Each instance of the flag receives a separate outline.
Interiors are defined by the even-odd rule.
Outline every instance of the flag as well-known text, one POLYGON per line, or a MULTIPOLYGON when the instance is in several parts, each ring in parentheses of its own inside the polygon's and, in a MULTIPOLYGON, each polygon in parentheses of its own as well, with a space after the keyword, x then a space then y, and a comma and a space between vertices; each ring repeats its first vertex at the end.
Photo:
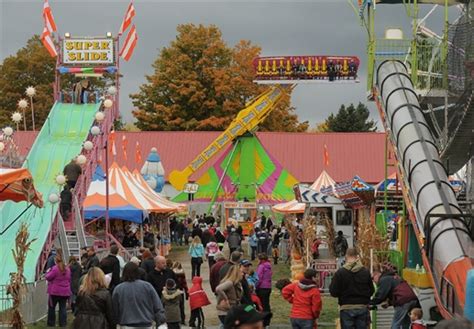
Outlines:
POLYGON ((124 160, 127 161, 127 152, 128 140, 127 140, 125 135, 126 134, 122 135, 122 148, 124 160))
POLYGON ((135 155, 135 161, 138 166, 142 161, 142 159, 141 152, 139 143, 137 140, 136 144, 135 155))
POLYGON ((127 29, 130 25, 135 15, 135 10, 133 4, 133 2, 131 2, 128 7, 124 18, 121 25, 119 32, 119 36, 121 36, 127 29))
POLYGON ((115 132, 113 129, 109 134, 109 150, 114 157, 116 156, 115 138, 115 132))
POLYGON ((133 25, 128 34, 124 44, 120 52, 120 56, 126 60, 127 61, 129 61, 131 57, 136 46, 136 45, 138 38, 136 31, 135 25, 133 25))
POLYGON ((58 54, 50 33, 46 27, 45 26, 43 32, 41 36, 41 40, 43 44, 48 51, 51 56, 52 57, 56 57, 58 54))
POLYGON ((328 149, 326 144, 324 144, 324 152, 323 156, 324 160, 324 164, 325 166, 329 166, 329 156, 328 149))
POLYGON ((43 13, 44 24, 50 33, 58 31, 57 30, 57 29, 52 12, 51 8, 49 5, 49 4, 48 0, 44 0, 43 13))

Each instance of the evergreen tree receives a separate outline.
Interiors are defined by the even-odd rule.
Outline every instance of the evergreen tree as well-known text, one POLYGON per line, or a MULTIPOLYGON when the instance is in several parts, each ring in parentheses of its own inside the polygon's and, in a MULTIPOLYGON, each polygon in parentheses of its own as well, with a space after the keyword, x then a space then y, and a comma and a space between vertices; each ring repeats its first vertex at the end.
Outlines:
POLYGON ((363 104, 359 102, 356 108, 352 103, 347 107, 342 104, 337 114, 335 116, 333 113, 329 115, 325 122, 328 131, 337 132, 371 132, 376 131, 376 122, 373 120, 368 120, 370 114, 368 108, 363 104))

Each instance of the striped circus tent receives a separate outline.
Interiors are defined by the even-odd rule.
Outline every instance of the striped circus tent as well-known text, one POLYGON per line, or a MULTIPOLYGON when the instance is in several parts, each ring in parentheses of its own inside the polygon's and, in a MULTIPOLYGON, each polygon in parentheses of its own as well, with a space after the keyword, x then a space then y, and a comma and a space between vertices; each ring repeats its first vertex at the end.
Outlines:
MULTIPOLYGON (((164 197, 156 192, 150 187, 141 174, 137 169, 133 169, 135 170, 131 173, 131 177, 137 182, 138 186, 142 188, 148 193, 155 195, 163 204, 174 207, 179 207, 178 212, 183 212, 187 211, 187 205, 185 204, 177 203, 169 200, 164 197)), ((130 173, 128 170, 127 168, 128 173, 130 173)))
POLYGON ((324 189, 323 190, 336 185, 336 183, 325 170, 323 170, 320 175, 310 187, 310 189, 320 192, 323 192, 320 190, 324 189))
MULTIPOLYGON (((305 207, 305 203, 300 203, 296 200, 293 200, 283 203, 278 204, 272 207, 272 210, 279 213, 284 213, 288 214, 293 213, 293 214, 298 213, 304 213, 305 207)), ((336 183, 329 175, 324 169, 320 175, 310 187, 310 189, 320 192, 325 189, 334 187, 336 183)))
POLYGON ((161 198, 155 193, 154 194, 147 192, 144 186, 136 181, 130 171, 126 168, 121 169, 115 161, 111 166, 109 170, 110 181, 117 193, 135 207, 145 210, 151 213, 170 213, 179 211, 180 205, 175 203, 171 204, 162 202, 161 198))
MULTIPOLYGON (((101 217, 105 217, 106 207, 106 183, 102 169, 98 165, 96 172, 88 190, 87 195, 84 201, 84 216, 86 220, 90 220, 101 217)), ((117 192, 109 182, 109 217, 112 219, 119 219, 138 223, 142 223, 142 221, 145 216, 144 211, 135 207, 128 202, 121 196, 117 192)))

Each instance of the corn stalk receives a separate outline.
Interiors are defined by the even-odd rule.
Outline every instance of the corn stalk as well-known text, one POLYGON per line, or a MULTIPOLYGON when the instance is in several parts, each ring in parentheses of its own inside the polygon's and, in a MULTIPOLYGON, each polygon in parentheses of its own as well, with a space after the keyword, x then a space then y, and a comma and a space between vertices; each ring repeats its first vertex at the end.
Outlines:
POLYGON ((21 302, 26 292, 24 272, 24 265, 28 251, 31 250, 30 246, 36 239, 29 240, 28 224, 22 222, 16 236, 16 240, 15 249, 12 249, 13 257, 17 266, 17 273, 10 273, 10 283, 7 290, 9 294, 11 294, 13 299, 12 316, 10 324, 14 329, 22 329, 26 327, 20 310, 21 302))
POLYGON ((381 234, 377 229, 376 226, 371 224, 370 218, 367 218, 366 212, 359 212, 360 216, 359 224, 358 226, 357 235, 359 238, 357 242, 357 248, 362 262, 366 267, 370 267, 370 250, 373 249, 374 251, 374 255, 373 262, 374 268, 378 268, 380 264, 389 261, 389 253, 380 253, 379 251, 389 251, 389 239, 381 234))

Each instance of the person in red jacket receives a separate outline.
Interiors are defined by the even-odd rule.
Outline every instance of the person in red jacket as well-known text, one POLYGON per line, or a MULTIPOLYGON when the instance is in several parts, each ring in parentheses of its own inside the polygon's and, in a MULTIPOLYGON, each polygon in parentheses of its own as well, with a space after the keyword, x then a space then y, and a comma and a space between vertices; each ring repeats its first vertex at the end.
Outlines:
POLYGON ((283 298, 293 305, 292 306, 290 317, 292 328, 297 329, 310 329, 317 328, 316 320, 318 319, 322 308, 322 303, 319 289, 316 283, 316 278, 317 272, 313 269, 307 269, 304 273, 304 278, 298 282, 292 283, 283 288, 282 292, 283 298))
POLYGON ((205 292, 202 287, 202 278, 197 276, 192 278, 192 286, 189 290, 189 302, 191 311, 191 315, 189 323, 190 328, 204 328, 204 315, 202 309, 202 307, 206 306, 211 304, 206 293, 205 292), (197 327, 195 325, 197 319, 197 327))

